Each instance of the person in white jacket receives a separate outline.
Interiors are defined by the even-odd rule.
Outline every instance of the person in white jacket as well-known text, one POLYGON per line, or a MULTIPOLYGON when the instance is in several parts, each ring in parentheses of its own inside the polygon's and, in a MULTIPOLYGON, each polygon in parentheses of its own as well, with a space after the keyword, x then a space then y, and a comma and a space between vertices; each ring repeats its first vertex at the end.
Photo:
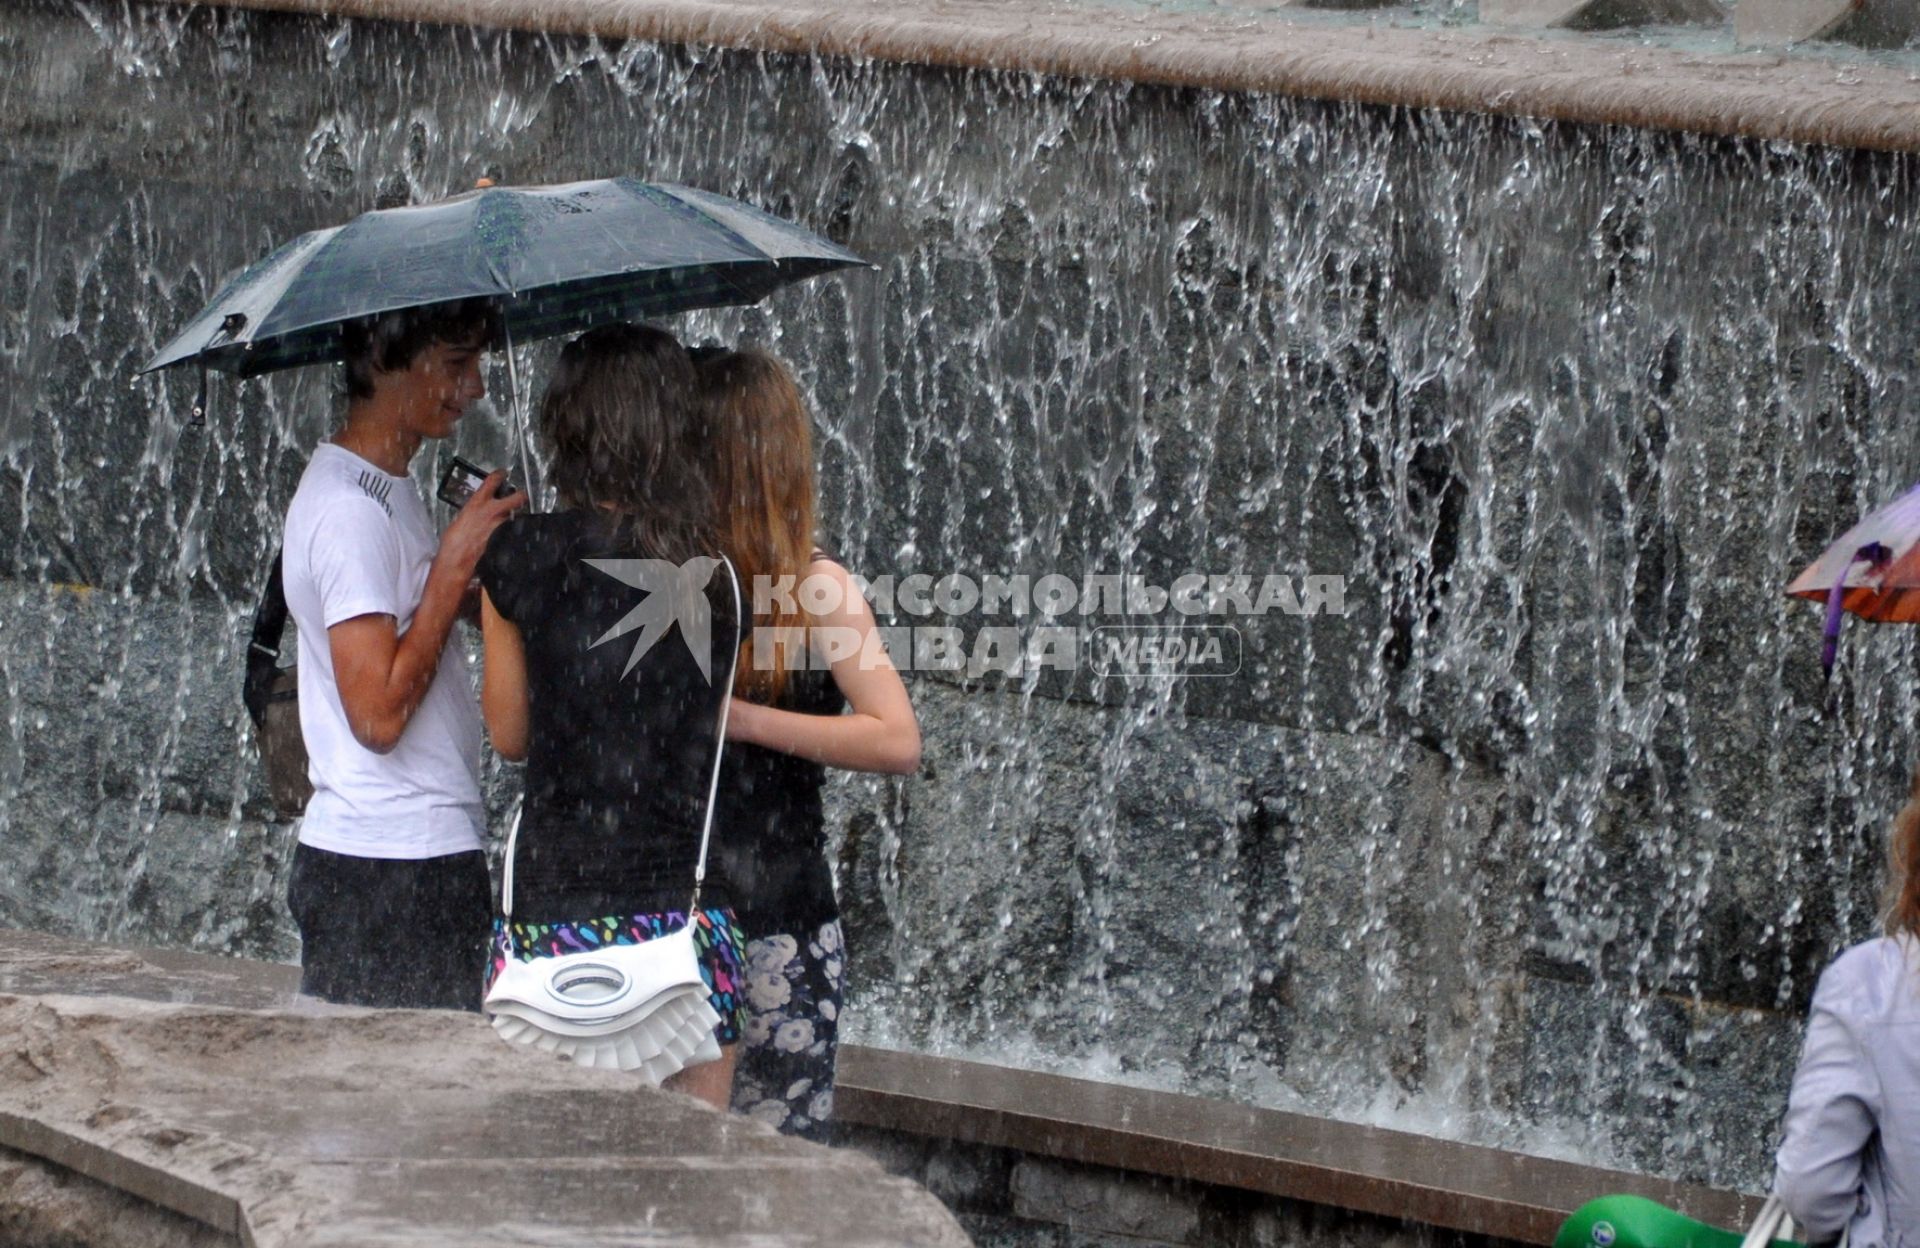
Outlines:
POLYGON ((1846 950, 1822 974, 1813 998, 1804 1048, 1792 1086, 1773 1188, 1811 1244, 1831 1242, 1848 1233, 1850 1248, 1920 1248, 1920 774, 1917 770, 1911 797, 1896 819, 1891 839, 1886 935, 1846 950))

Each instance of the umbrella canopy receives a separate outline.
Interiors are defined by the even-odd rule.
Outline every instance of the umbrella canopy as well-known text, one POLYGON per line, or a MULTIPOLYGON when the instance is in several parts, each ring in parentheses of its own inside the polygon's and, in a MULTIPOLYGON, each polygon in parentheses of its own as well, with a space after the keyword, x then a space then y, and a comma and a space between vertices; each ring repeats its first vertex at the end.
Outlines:
POLYGON ((498 298, 509 336, 520 341, 697 308, 750 304, 790 282, 867 262, 816 234, 727 197, 681 186, 619 178, 548 186, 483 188, 435 203, 369 212, 344 225, 301 235, 238 274, 141 371, 191 362, 245 377, 340 357, 342 321, 413 306, 476 297, 498 298))
POLYGON ((1889 505, 1869 515, 1844 534, 1787 586, 1788 595, 1827 603, 1828 608, 1822 666, 1831 671, 1843 611, 1876 622, 1920 623, 1920 489, 1919 485, 1889 505))

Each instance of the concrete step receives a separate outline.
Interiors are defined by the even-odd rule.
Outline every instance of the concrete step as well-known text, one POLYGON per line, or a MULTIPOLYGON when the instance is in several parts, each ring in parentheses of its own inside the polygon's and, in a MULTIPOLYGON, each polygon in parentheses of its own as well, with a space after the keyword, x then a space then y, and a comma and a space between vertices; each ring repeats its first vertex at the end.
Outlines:
POLYGON ((1482 23, 1537 28, 1574 26, 1591 27, 1610 27, 1637 25, 1711 24, 1725 22, 1728 10, 1717 0, 1481 0, 1479 14, 1482 23))
POLYGON ((0 929, 0 1147, 39 1158, 256 1248, 665 1243, 711 1248, 777 1243, 795 1248, 964 1248, 972 1241, 926 1190, 855 1153, 793 1140, 741 1115, 724 1114, 616 1071, 587 1070, 504 1045, 479 1016, 441 1011, 347 1009, 292 998, 293 968, 66 940, 0 929))
POLYGON ((1920 7, 1911 0, 1741 0, 1735 12, 1735 32, 1738 43, 1751 46, 1780 46, 1813 40, 1831 39, 1872 47, 1901 46, 1920 33, 1920 7))
MULTIPOLYGON (((0 1071, 0 1144, 49 1160, 234 1235, 251 1226, 256 1244, 283 1243, 290 1228, 326 1222, 342 1245, 379 1217, 489 1240, 477 1218, 540 1219, 586 1231, 647 1218, 699 1232, 698 1195, 678 1174, 772 1166, 781 1192, 801 1194, 821 1238, 789 1242, 965 1242, 923 1190, 884 1181, 858 1158, 786 1139, 617 1075, 525 1059, 469 1015, 328 1007, 297 999, 296 967, 172 951, 101 945, 0 928, 0 1054, 12 1047, 29 1058, 0 1071), (600 1194, 588 1205, 569 1205, 564 1193, 585 1182, 600 1194), (342 1204, 338 1168, 353 1169, 357 1195, 342 1204), (34 1077, 69 1064, 84 1078, 34 1077), (414 1048, 427 1051, 424 1069, 406 1065, 414 1048), (506 1204, 474 1193, 514 1190, 506 1204)), ((1548 1244, 1567 1213, 1598 1194, 1638 1193, 1719 1226, 1743 1226, 1758 1209, 1759 1197, 1414 1134, 1178 1094, 938 1057, 848 1045, 841 1048, 836 1114, 851 1126, 1011 1150, 1029 1156, 1314 1203, 1524 1243, 1548 1244)), ((711 1224, 715 1243, 756 1233, 753 1224, 711 1224)))
POLYGON ((1750 45, 1782 45, 1827 37, 1859 7, 1858 0, 1742 0, 1735 15, 1736 38, 1740 43, 1750 45))

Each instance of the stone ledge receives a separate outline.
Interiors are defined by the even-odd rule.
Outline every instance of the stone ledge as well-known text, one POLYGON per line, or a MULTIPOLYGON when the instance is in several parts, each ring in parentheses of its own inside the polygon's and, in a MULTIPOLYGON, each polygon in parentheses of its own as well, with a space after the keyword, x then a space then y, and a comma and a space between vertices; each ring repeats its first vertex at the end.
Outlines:
POLYGON ((559 1242, 610 1246, 644 1237, 693 1246, 780 1243, 823 1248, 959 1247, 970 1242, 950 1214, 918 1184, 888 1176, 867 1158, 784 1138, 758 1123, 644 1086, 630 1077, 540 1059, 502 1044, 478 1017, 448 1013, 346 1009, 304 1002, 278 1008, 227 1008, 217 998, 275 1002, 292 986, 292 968, 85 944, 29 933, 0 931, 0 1146, 34 1155, 235 1236, 250 1248, 559 1242))
MULTIPOLYGON (((470 1190, 478 1173, 514 1174, 515 1124, 537 1120, 553 1127, 561 1143, 540 1155, 547 1172, 563 1189, 594 1191, 613 1176, 595 1159, 612 1150, 629 1160, 623 1183, 667 1182, 682 1200, 702 1168, 725 1169, 726 1159, 649 1156, 639 1114, 581 1125, 574 1107, 604 1098, 611 1075, 525 1060, 463 1016, 297 1005, 295 967, 163 950, 125 949, 24 932, 0 931, 0 994, 0 1044, 0 1144, 42 1157, 257 1244, 293 1241, 253 1235, 244 1201, 218 1175, 259 1170, 260 1154, 231 1147, 252 1138, 312 1140, 302 1160, 312 1167, 359 1167, 359 1199, 430 1206, 450 1218, 448 1181, 470 1190), (297 1048, 301 1025, 320 1025, 310 1042, 321 1060, 297 1099, 272 1107, 209 1100, 184 1121, 151 1119, 118 1094, 67 1106, 64 1129, 16 1105, 18 1067, 42 1063, 52 1032, 21 1021, 20 1009, 48 1009, 47 1021, 125 1013, 139 996, 169 1004, 134 1011, 163 1059, 183 1018, 206 1007, 240 1004, 254 1043, 297 1048), (387 1112, 379 1056, 393 1047, 375 1038, 438 1024, 447 1060, 478 1072, 481 1085, 509 1070, 515 1079, 507 1091, 440 1086, 407 1096, 407 1121, 387 1112), (371 1072, 316 1048, 331 1016, 336 1040, 373 1040, 371 1072), (190 1144, 204 1153, 215 1143, 227 1145, 194 1170, 167 1156, 190 1144), (467 1152, 430 1162, 430 1151, 457 1141, 467 1152)), ((849 1124, 1299 1200, 1515 1241, 1548 1244, 1567 1213, 1596 1194, 1639 1193, 1719 1225, 1742 1225, 1758 1208, 1758 1198, 1634 1174, 1226 1102, 969 1062, 848 1045, 842 1046, 837 1111, 849 1124)), ((790 1163, 780 1149, 821 1152, 630 1083, 618 1094, 670 1103, 692 1128, 730 1124, 733 1161, 746 1157, 762 1187, 800 1191, 820 1179, 805 1161, 790 1163)), ((302 1243, 358 1242, 349 1237, 301 1238, 302 1243)))
MULTIPOLYGON (((231 1195, 164 1167, 120 1154, 79 1134, 67 1132, 30 1116, 0 1110, 0 1145, 44 1160, 104 1186, 182 1216, 249 1245, 255 1241, 245 1231, 247 1222, 240 1203, 231 1195)), ((5 998, 0 998, 0 1010, 4 1009, 5 998)))
POLYGON ((1736 35, 1743 44, 1778 45, 1816 39, 1841 38, 1876 46, 1898 46, 1912 38, 1916 27, 1916 14, 1910 0, 1742 0, 1735 12, 1736 35))
POLYGON ((771 5, 759 0, 357 0, 202 0, 213 6, 380 20, 497 28, 1088 78, 1600 124, 1883 150, 1920 150, 1920 87, 1903 68, 1849 62, 1843 74, 1826 58, 1713 54, 1484 31, 1439 31, 1301 19, 1278 13, 1203 13, 1116 9, 1109 5, 1054 5, 1043 13, 1013 0, 851 0, 771 5))
POLYGON ((848 1123, 895 1132, 940 1137, 1047 1157, 1326 1205, 1524 1243, 1549 1244, 1569 1212, 1598 1195, 1617 1193, 1641 1194, 1718 1226, 1744 1226, 1759 1209, 1760 1197, 1667 1182, 1656 1178, 1278 1111, 1035 1072, 843 1045, 836 1094, 836 1112, 848 1123))
POLYGON ((0 1147, 0 1242, 12 1248, 236 1248, 239 1239, 29 1154, 0 1147))

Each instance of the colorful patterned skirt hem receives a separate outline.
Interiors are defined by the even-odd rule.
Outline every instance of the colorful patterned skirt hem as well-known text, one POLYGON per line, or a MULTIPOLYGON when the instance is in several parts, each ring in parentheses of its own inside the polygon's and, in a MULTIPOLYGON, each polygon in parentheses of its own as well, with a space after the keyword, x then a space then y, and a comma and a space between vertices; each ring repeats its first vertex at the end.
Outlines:
MULTIPOLYGON (((511 958, 521 962, 618 945, 639 944, 678 931, 686 924, 686 912, 671 911, 627 916, 609 916, 577 922, 545 923, 509 922, 496 916, 490 947, 488 987, 511 958)), ((694 943, 701 974, 709 990, 709 1001, 720 1020, 714 1036, 722 1046, 734 1043, 740 1038, 743 1016, 741 993, 746 939, 730 907, 700 910, 695 919, 694 943)))

